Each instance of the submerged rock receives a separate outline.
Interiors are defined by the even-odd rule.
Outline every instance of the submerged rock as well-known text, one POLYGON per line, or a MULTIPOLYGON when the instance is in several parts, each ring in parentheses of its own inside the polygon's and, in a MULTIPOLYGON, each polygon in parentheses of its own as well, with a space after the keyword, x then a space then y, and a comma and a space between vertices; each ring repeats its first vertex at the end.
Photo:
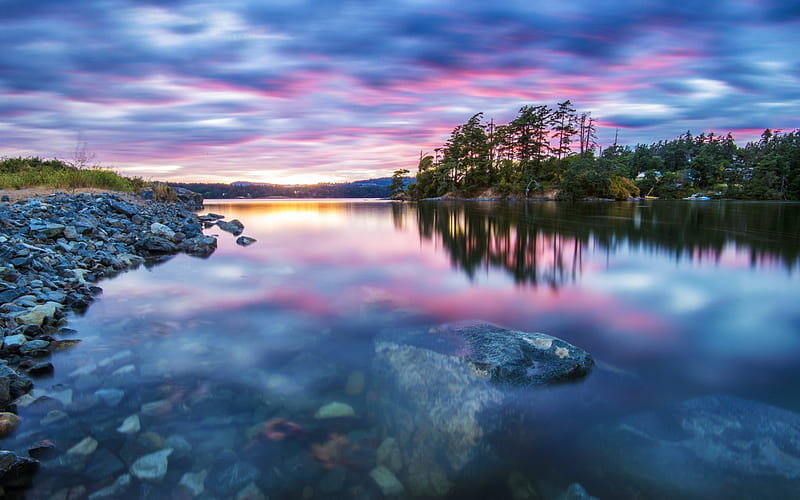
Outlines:
POLYGON ((381 465, 379 465, 370 471, 370 476, 385 496, 399 495, 405 490, 402 484, 392 472, 391 470, 381 465))
POLYGON ((388 330, 381 333, 375 343, 373 392, 382 396, 370 408, 370 413, 394 441, 385 441, 379 462, 397 474, 400 482, 411 495, 436 497, 447 494, 453 483, 462 481, 469 470, 493 462, 488 437, 504 425, 506 396, 520 387, 531 387, 583 376, 592 366, 592 358, 584 351, 564 341, 548 335, 507 330, 487 323, 471 322, 444 325, 430 330, 388 330))
POLYGON ((179 485, 185 488, 190 493, 192 497, 198 497, 205 491, 205 482, 207 475, 207 470, 203 470, 196 473, 189 473, 191 472, 184 473, 180 480, 179 485))
POLYGON ((800 414, 758 402, 729 396, 707 396, 689 400, 658 410, 642 412, 623 418, 615 424, 598 428, 586 436, 583 454, 602 478, 626 485, 627 490, 619 493, 626 497, 699 499, 716 498, 785 498, 796 497, 800 483, 800 414))
POLYGON ((171 447, 163 450, 143 456, 138 459, 131 465, 130 472, 133 476, 141 480, 152 481, 160 481, 166 475, 168 468, 168 458, 172 451, 171 447))
POLYGON ((132 415, 127 417, 117 429, 117 432, 124 434, 133 434, 137 433, 141 429, 140 420, 138 415, 132 415))
POLYGON ((333 401, 319 408, 315 414, 316 419, 338 418, 345 417, 351 417, 355 416, 355 411, 351 406, 345 403, 333 401))

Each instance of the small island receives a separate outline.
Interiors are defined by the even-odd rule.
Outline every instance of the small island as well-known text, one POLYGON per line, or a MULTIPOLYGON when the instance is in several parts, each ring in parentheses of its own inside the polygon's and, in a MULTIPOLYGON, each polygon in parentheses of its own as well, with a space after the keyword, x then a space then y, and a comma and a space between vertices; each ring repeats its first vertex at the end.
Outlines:
POLYGON ((765 129, 759 140, 738 146, 732 134, 720 135, 707 131, 695 136, 689 131, 677 138, 632 146, 617 144, 618 130, 613 144, 605 148, 599 146, 596 139, 597 120, 588 112, 577 112, 568 99, 552 108, 548 105, 522 106, 514 119, 507 124, 497 124, 479 112, 454 129, 446 143, 432 154, 421 152, 415 178, 409 183, 405 181, 409 173, 408 168, 394 171, 391 188, 394 199, 463 198, 525 198, 566 200, 595 199, 624 200, 641 197, 667 199, 695 199, 800 200, 800 130, 784 132, 765 129))

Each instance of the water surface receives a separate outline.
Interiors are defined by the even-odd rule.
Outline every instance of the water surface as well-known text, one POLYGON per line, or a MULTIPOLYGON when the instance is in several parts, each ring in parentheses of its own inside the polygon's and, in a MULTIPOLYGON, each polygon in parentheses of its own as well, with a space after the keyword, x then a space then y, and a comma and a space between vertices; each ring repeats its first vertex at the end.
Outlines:
MULTIPOLYGON (((632 487, 629 473, 600 464, 608 460, 591 451, 597 430, 627 416, 708 395, 731 395, 800 413, 800 310, 796 307, 800 291, 800 204, 713 202, 658 202, 589 204, 458 202, 404 204, 381 201, 207 201, 207 210, 241 220, 255 245, 239 247, 232 236, 213 227, 205 232, 219 235, 219 250, 206 260, 180 255, 160 265, 129 272, 102 284, 105 292, 84 316, 69 320, 82 344, 55 357, 56 375, 37 382, 37 394, 57 398, 19 409, 26 422, 4 445, 22 450, 38 439, 52 440, 60 454, 89 435, 99 443, 97 449, 85 457, 47 461, 29 492, 30 499, 100 490, 125 473, 135 459, 160 449, 172 448, 167 475, 156 482, 134 480, 113 498, 191 498, 190 490, 179 484, 188 472, 206 477, 200 498, 231 498, 255 488, 271 498, 384 498, 370 472, 385 459, 387 438, 402 439, 387 421, 392 382, 376 366, 374 340, 390 329, 425 329, 448 322, 479 318, 511 329, 545 332, 588 350, 599 364, 582 382, 514 392, 498 411, 496 426, 491 408, 481 414, 487 456, 440 491, 445 498, 485 498, 555 498, 574 482, 601 498, 671 497, 658 481, 632 487), (317 419, 319 409, 331 402, 347 403, 355 416, 317 419), (116 431, 123 421, 136 414, 142 429, 129 435, 116 431)), ((400 459, 396 476, 407 483, 414 466, 400 459)), ((415 401, 408 415, 435 404, 415 401)), ((424 445, 401 441, 402 450, 424 445)), ((412 496, 413 486, 405 483, 404 497, 412 496)))

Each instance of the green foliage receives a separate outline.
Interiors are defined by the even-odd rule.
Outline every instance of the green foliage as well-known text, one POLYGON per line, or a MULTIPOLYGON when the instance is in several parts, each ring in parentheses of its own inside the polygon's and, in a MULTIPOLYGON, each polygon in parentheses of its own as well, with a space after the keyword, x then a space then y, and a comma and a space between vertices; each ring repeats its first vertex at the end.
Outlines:
POLYGON ((420 162, 412 196, 416 198, 438 197, 448 192, 474 192, 491 187, 505 195, 529 196, 544 184, 553 184, 562 191, 561 199, 578 199, 586 197, 610 197, 618 200, 640 195, 671 199, 685 197, 692 193, 702 192, 710 195, 749 199, 800 199, 800 130, 783 134, 766 130, 759 141, 740 149, 730 134, 722 136, 709 132, 695 136, 689 131, 673 140, 663 140, 649 145, 639 144, 632 148, 614 144, 595 157, 595 120, 587 113, 578 113, 567 99, 554 110, 545 105, 523 106, 511 122, 504 125, 485 124, 482 113, 474 114, 466 123, 455 128, 445 146, 437 150, 437 156, 425 155, 420 162), (571 151, 572 137, 578 134, 579 153, 571 151))
POLYGON ((609 178, 608 189, 608 197, 618 201, 623 201, 640 196, 640 189, 629 179, 617 175, 613 175, 609 178))
POLYGON ((43 187, 61 189, 93 188, 132 192, 143 185, 142 179, 133 179, 121 176, 111 170, 102 168, 82 169, 76 168, 60 160, 46 160, 36 157, 18 158, 4 158, 0 163, 0 188, 7 189, 19 189, 31 187, 43 187))
POLYGON ((400 198, 407 194, 405 188, 405 179, 409 173, 409 169, 399 169, 393 172, 390 188, 390 196, 393 198, 400 198))

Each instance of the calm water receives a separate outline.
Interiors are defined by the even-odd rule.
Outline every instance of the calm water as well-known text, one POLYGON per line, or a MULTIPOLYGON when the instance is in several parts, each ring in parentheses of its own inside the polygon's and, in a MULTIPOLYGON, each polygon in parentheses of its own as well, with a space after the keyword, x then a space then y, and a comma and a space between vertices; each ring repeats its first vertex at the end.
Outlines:
MULTIPOLYGON (((651 472, 634 471, 622 441, 604 441, 624 419, 708 395, 731 395, 800 413, 800 272, 800 205, 726 202, 566 204, 443 203, 411 204, 365 201, 208 201, 205 209, 241 220, 257 244, 240 248, 230 234, 219 231, 219 250, 206 260, 180 256, 157 266, 132 271, 102 284, 103 296, 84 316, 69 320, 82 344, 55 356, 56 376, 36 382, 36 395, 51 396, 19 411, 25 422, 2 446, 23 451, 33 442, 47 438, 56 444, 56 454, 41 470, 27 498, 81 498, 113 483, 136 459, 161 449, 172 449, 164 478, 123 484, 109 498, 192 498, 192 483, 198 498, 283 498, 381 498, 397 484, 372 477, 391 469, 404 489, 399 497, 502 498, 555 498, 576 482, 599 498, 725 497, 716 475, 741 473, 688 464, 699 477, 682 491, 669 488, 684 472, 653 465, 651 472), (558 336, 591 352, 598 364, 589 377, 578 383, 526 390, 445 384, 447 366, 409 363, 398 367, 376 353, 375 342, 395 330, 421 330, 465 319, 481 319, 509 328, 558 336), (333 402, 348 404, 354 415, 319 419, 320 408, 333 402), (64 453, 87 436, 99 443, 90 453, 64 453), (117 430, 126 418, 139 418, 140 430, 124 434, 117 430), (398 387, 409 377, 421 383, 412 395, 398 387), (502 394, 502 402, 484 398, 470 414, 475 395, 502 394), (452 435, 460 421, 474 433, 452 435)), ((774 460, 788 477, 800 478, 800 458, 773 438, 774 460)), ((752 485, 769 490, 771 478, 755 471, 752 485)))

